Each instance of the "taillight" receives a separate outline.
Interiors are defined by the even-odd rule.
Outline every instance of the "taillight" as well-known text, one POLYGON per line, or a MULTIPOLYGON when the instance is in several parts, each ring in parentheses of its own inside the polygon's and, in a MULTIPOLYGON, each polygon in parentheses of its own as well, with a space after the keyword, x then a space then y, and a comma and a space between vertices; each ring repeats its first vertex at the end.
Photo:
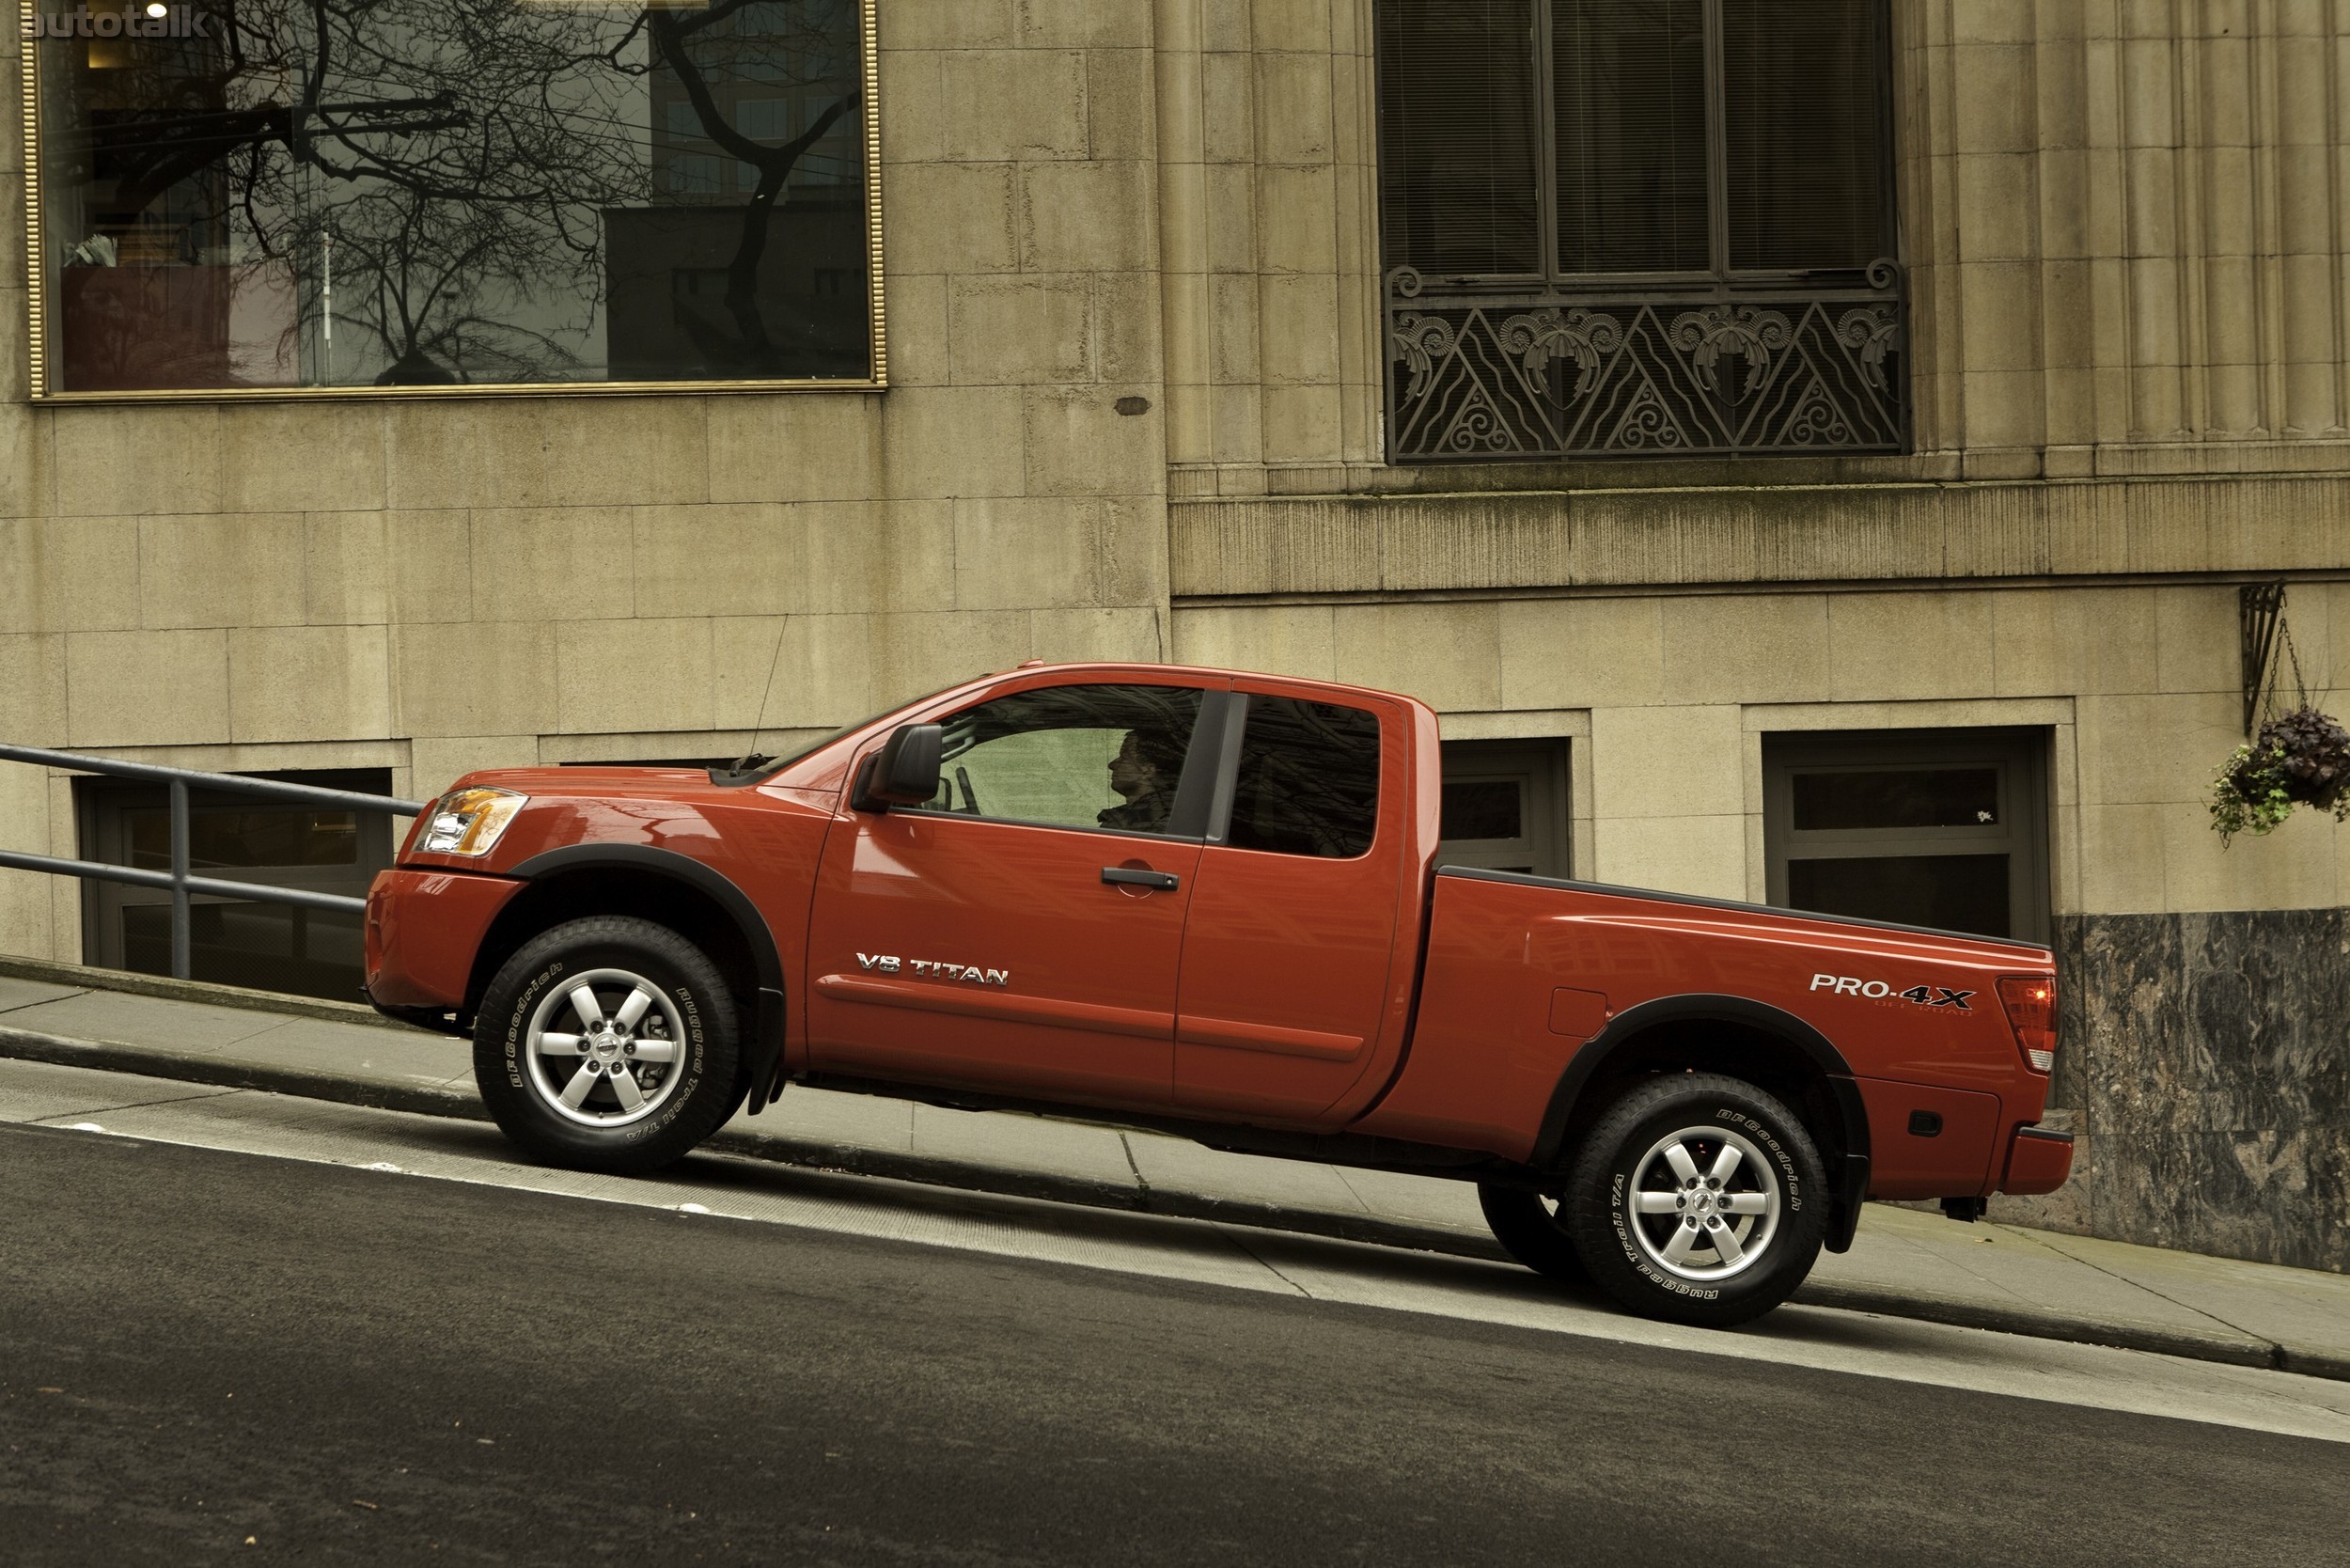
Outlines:
POLYGON ((1997 989, 2011 1027, 2031 1070, 2044 1074, 2052 1072, 2056 1043, 2056 1001, 2054 980, 2044 976, 2010 976, 1997 980, 1997 989))

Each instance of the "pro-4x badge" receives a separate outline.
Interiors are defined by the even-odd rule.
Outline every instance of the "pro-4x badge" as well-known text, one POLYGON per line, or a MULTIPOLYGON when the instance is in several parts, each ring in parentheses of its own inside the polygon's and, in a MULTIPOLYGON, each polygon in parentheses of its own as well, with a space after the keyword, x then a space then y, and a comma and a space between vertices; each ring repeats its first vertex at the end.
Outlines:
POLYGON ((1924 1007, 1946 1007, 1970 1011, 1969 998, 1977 993, 1933 985, 1921 984, 1896 991, 1889 982, 1815 973, 1809 988, 1811 992, 1828 988, 1834 994, 1857 996, 1873 999, 1892 997, 1924 1007))

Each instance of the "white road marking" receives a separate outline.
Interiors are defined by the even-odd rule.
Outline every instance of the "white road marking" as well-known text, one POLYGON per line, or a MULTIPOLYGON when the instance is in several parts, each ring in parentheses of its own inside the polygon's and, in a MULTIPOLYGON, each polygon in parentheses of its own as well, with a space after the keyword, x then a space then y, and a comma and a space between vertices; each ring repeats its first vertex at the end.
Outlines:
POLYGON ((1542 1279, 1515 1267, 1259 1230, 981 1195, 722 1156, 699 1156, 662 1177, 627 1179, 522 1165, 490 1125, 245 1091, 165 1099, 157 1081, 87 1070, 0 1060, 0 1121, 99 1127, 74 1119, 103 1113, 114 1137, 339 1166, 909 1243, 1646 1346, 2350 1443, 2350 1383, 1813 1308, 1783 1308, 1754 1327, 1728 1334, 1651 1323, 1556 1294, 1542 1279))

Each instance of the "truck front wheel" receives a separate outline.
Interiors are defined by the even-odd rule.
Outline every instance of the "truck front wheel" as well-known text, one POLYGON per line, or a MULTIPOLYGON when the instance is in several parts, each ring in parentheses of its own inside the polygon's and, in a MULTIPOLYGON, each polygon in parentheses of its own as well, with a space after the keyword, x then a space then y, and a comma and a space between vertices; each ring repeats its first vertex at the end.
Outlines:
POLYGON ((475 1036, 475 1076, 485 1105, 505 1134, 535 1160, 562 1167, 618 1174, 640 1174, 675 1162, 718 1129, 735 1106, 739 1035, 734 1001, 714 965, 697 947, 667 928, 632 917, 592 917, 556 926, 529 941, 502 967, 483 996, 475 1036))
POLYGON ((1755 1319, 1783 1302, 1809 1275, 1825 1235, 1828 1198, 1822 1162, 1803 1124, 1779 1100, 1746 1082, 1708 1073, 1654 1077, 1634 1088, 1606 1112, 1583 1141, 1570 1177, 1563 1213, 1579 1254, 1596 1283, 1633 1311, 1652 1318, 1702 1326, 1730 1326, 1755 1319))

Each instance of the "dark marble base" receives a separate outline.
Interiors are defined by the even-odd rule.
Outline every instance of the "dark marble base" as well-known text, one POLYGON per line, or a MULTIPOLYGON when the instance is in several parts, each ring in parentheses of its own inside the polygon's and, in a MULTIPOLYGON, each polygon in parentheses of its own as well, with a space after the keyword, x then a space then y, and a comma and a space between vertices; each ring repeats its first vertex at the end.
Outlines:
POLYGON ((2057 937, 2062 1018, 2054 1104, 2066 1108, 2084 1141, 2076 1182, 2050 1200, 2002 1200, 2000 1215, 2117 1239, 2297 1266, 2350 1272, 2350 909, 2062 917, 2057 937), (2016 1204, 2041 1204, 2045 1220, 2025 1218, 2016 1204))

